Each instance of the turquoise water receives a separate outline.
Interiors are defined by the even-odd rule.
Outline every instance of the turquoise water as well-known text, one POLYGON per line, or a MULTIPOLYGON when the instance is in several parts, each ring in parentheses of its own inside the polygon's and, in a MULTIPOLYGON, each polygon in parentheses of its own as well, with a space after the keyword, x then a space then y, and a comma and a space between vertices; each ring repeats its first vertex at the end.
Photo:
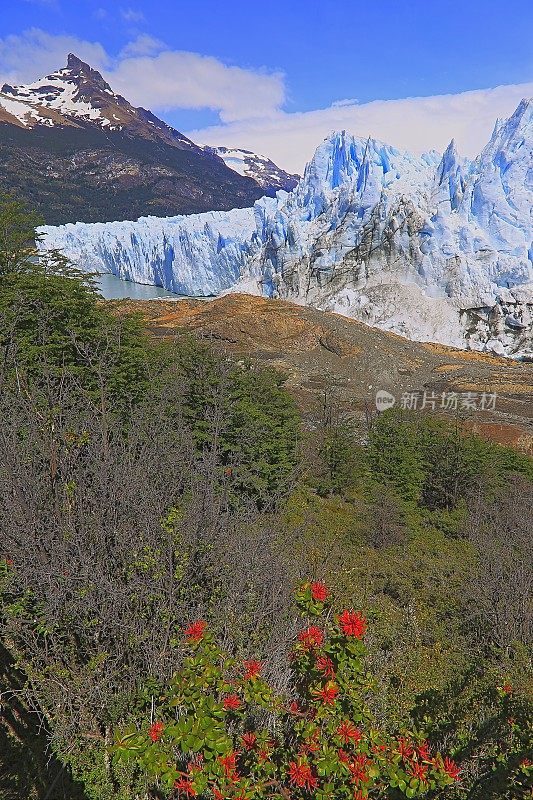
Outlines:
POLYGON ((158 298, 169 298, 178 299, 180 295, 172 293, 160 287, 136 283, 135 282, 122 280, 114 275, 110 274, 101 274, 98 278, 96 282, 99 289, 104 298, 109 299, 135 299, 142 300, 158 298))

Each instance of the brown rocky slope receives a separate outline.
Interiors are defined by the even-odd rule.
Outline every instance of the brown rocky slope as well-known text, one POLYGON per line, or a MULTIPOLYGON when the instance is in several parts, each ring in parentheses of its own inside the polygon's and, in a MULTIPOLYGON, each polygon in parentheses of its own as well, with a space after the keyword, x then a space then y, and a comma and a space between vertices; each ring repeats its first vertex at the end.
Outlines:
POLYGON ((332 391, 345 411, 363 420, 370 411, 375 412, 375 395, 377 390, 386 390, 395 396, 399 405, 403 394, 416 393, 421 406, 424 391, 427 399, 436 398, 436 410, 461 419, 466 426, 494 440, 533 453, 533 365, 437 345, 413 342, 342 316, 282 301, 240 294, 230 294, 211 301, 185 300, 116 301, 111 304, 116 313, 141 312, 151 336, 167 338, 186 331, 213 342, 217 347, 239 358, 250 358, 261 364, 275 366, 287 375, 286 387, 292 392, 305 415, 311 421, 320 415, 325 392, 332 391), (481 405, 481 394, 497 395, 494 408, 476 410, 461 408, 463 397, 475 393, 477 406, 481 405), (439 408, 443 392, 459 394, 459 409, 443 412, 439 408))

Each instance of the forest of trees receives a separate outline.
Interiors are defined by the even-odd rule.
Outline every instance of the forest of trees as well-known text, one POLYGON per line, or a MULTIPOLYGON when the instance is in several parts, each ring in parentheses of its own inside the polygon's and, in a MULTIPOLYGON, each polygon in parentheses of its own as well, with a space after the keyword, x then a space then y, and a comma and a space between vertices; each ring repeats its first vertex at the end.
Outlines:
MULTIPOLYGON (((117 758, 116 741, 124 730, 146 731, 168 699, 165 688, 187 661, 182 629, 205 620, 218 649, 237 660, 254 658, 265 665, 265 678, 279 695, 299 696, 288 654, 298 630, 293 593, 308 578, 332 589, 332 613, 358 608, 368 621, 366 665, 375 678, 364 701, 380 730, 426 736, 429 754, 444 753, 458 766, 459 779, 446 786, 426 785, 422 776, 411 788, 392 783, 389 791, 364 785, 354 797, 445 797, 454 800, 522 800, 533 797, 533 704, 531 678, 533 631, 533 459, 463 432, 460 427, 430 415, 386 412, 360 427, 328 408, 320 425, 306 426, 280 374, 232 359, 184 333, 162 343, 147 338, 140 317, 112 314, 88 277, 77 273, 57 252, 42 259, 33 246, 37 219, 12 197, 2 197, 0 205, 0 800, 136 800, 201 795, 185 783, 168 790, 156 771, 144 770, 138 761, 117 758)), ((290 798, 328 797, 296 779, 290 798)), ((276 719, 265 719, 276 738, 276 719)))

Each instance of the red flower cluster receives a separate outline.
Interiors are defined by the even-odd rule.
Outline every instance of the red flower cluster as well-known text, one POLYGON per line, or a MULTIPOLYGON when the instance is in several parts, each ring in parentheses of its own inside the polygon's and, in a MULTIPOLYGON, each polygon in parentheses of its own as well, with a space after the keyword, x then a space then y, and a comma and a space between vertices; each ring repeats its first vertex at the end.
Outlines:
POLYGON ((241 742, 244 748, 249 751, 254 749, 257 743, 257 736, 252 731, 247 733, 243 734, 241 738, 241 742))
POLYGON ((174 788, 181 792, 185 793, 187 797, 196 797, 197 793, 189 779, 181 778, 175 781, 174 788))
POLYGON ((367 624, 367 619, 358 612, 349 611, 345 610, 338 618, 338 622, 344 635, 348 637, 352 636, 356 638, 361 639, 366 632, 367 624))
POLYGON ((316 601, 325 602, 328 598, 330 594, 329 590, 324 583, 320 582, 312 582, 310 586, 312 598, 316 601))
POLYGON ((321 699, 324 705, 334 705, 339 691, 338 687, 335 683, 330 681, 324 687, 320 689, 316 689, 312 691, 313 695, 319 699, 321 699))
POLYGON ((460 770, 453 760, 445 756, 444 761, 444 769, 448 776, 454 780, 458 780, 460 777, 460 770))
POLYGON ((513 692, 513 688, 511 684, 509 682, 505 682, 502 687, 502 691, 506 694, 510 694, 513 692))
POLYGON ((298 640, 303 644, 306 649, 310 649, 321 646, 324 640, 324 636, 322 630, 315 626, 311 626, 298 634, 298 640))
POLYGON ((424 761, 430 761, 430 758, 427 741, 423 741, 418 745, 417 750, 419 758, 424 761))
POLYGON ((262 764, 269 760, 271 755, 271 751, 268 749, 264 748, 258 751, 258 760, 260 764, 262 764))
POLYGON ((368 774, 366 768, 368 761, 367 755, 360 754, 354 757, 352 762, 348 764, 348 767, 352 776, 353 781, 358 783, 368 781, 368 774))
POLYGON ((235 694, 224 696, 223 701, 223 706, 225 711, 232 710, 237 710, 241 707, 242 703, 239 697, 235 694))
POLYGON ((263 664, 256 660, 246 660, 242 663, 245 669, 244 677, 243 675, 244 680, 251 680, 259 676, 261 672, 263 664))
POLYGON ((427 781, 427 767, 420 763, 415 761, 413 761, 408 765, 408 769, 411 776, 421 781, 427 781))
POLYGON ((148 734, 150 739, 154 742, 158 741, 162 738, 164 730, 164 726, 162 722, 155 722, 150 726, 148 734))
POLYGON ((306 764, 299 764, 293 761, 289 763, 289 768, 288 773, 290 781, 292 784, 300 788, 311 789, 317 788, 318 784, 318 780, 313 774, 311 768, 306 764))
POLYGON ((414 752, 413 746, 411 744, 406 738, 400 737, 398 741, 398 751, 402 758, 406 760, 410 759, 413 756, 414 752))
POLYGON ((202 620, 195 622, 189 626, 184 630, 184 635, 188 638, 190 642, 194 642, 197 643, 203 639, 204 633, 207 626, 206 622, 202 620))
POLYGON ((238 780, 238 775, 237 771, 236 762, 238 754, 237 752, 233 752, 225 756, 220 756, 218 759, 224 770, 225 777, 231 780, 238 780))
POLYGON ((331 659, 327 656, 318 656, 315 665, 317 670, 323 673, 325 677, 335 678, 335 674, 336 676, 334 665, 331 659))
POLYGON ((347 720, 348 721, 343 721, 337 730, 337 734, 345 745, 351 742, 357 743, 362 737, 362 733, 354 724, 347 720))

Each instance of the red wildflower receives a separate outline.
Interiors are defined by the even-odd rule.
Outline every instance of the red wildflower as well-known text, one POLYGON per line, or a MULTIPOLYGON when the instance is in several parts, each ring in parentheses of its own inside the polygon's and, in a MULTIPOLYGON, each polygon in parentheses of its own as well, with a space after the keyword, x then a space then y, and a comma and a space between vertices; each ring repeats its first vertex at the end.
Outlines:
POLYGON ((289 708, 289 712, 292 714, 300 714, 301 710, 297 701, 295 700, 290 703, 289 708))
POLYGON ((331 659, 327 656, 319 656, 316 660, 315 666, 317 670, 321 672, 327 677, 335 678, 335 670, 334 665, 331 659))
POLYGON ((187 778, 181 778, 175 781, 174 788, 181 792, 183 792, 189 797, 195 797, 197 793, 192 784, 187 778))
POLYGON ((235 694, 231 694, 223 698, 223 706, 226 711, 233 710, 237 710, 241 707, 242 703, 239 697, 235 694))
POLYGON ((413 778, 416 778, 421 781, 426 781, 427 777, 427 767, 420 763, 414 761, 409 764, 408 767, 410 773, 413 778))
POLYGON ((366 782, 368 779, 368 775, 366 771, 366 766, 368 762, 368 758, 364 754, 360 754, 355 757, 352 763, 348 765, 354 782, 366 782))
POLYGON ((238 777, 237 772, 236 766, 236 762, 238 754, 237 752, 232 752, 225 756, 220 756, 218 760, 224 769, 225 777, 232 779, 238 777))
POLYGON ((367 622, 366 618, 358 612, 349 611, 345 610, 338 618, 338 621, 344 635, 347 636, 353 636, 356 638, 361 639, 366 632, 367 622))
POLYGON ((453 760, 452 760, 447 757, 445 757, 443 766, 444 770, 448 776, 454 780, 458 780, 460 776, 460 770, 453 760))
POLYGON ((513 688, 511 684, 509 682, 505 682, 502 687, 502 691, 506 694, 510 694, 513 692, 513 688))
POLYGON ((340 737, 344 744, 349 744, 351 740, 353 742, 358 742, 362 737, 362 733, 354 724, 347 720, 342 722, 335 733, 340 737))
POLYGON ((259 676, 261 672, 263 666, 261 662, 256 660, 246 660, 242 663, 245 669, 244 680, 251 680, 259 676))
POLYGON ((414 752, 414 750, 411 744, 407 739, 403 737, 399 737, 398 742, 398 751, 402 758, 406 760, 411 758, 414 752))
POLYGON ((201 641, 203 637, 207 624, 205 621, 201 620, 193 623, 184 630, 184 635, 190 640, 188 641, 197 643, 201 641))
POLYGON ((260 763, 264 763, 264 762, 269 760, 270 756, 270 751, 266 749, 262 749, 258 751, 258 759, 260 763))
POLYGON ((520 762, 520 766, 523 767, 527 768, 531 766, 532 766, 532 762, 527 758, 525 758, 521 761, 520 762))
POLYGON ((427 741, 424 741, 418 745, 417 750, 419 758, 424 761, 430 761, 430 758, 427 741))
POLYGON ((365 795, 364 795, 362 790, 356 790, 354 796, 353 800, 365 800, 365 795))
POLYGON ((14 562, 12 558, 6 558, 5 561, 6 566, 11 567, 14 565, 14 562))
POLYGON ((312 582, 310 587, 313 600, 323 602, 325 602, 329 596, 330 592, 323 582, 312 582))
POLYGON ((319 647, 322 645, 324 638, 323 633, 317 626, 311 626, 298 634, 298 640, 304 645, 305 649, 311 649, 315 647, 319 647))
POLYGON ((317 788, 318 784, 317 778, 313 774, 310 767, 306 764, 298 764, 295 762, 290 762, 288 771, 290 782, 297 787, 309 789, 317 788))
POLYGON ((507 719, 507 721, 508 725, 512 727, 513 726, 516 724, 516 719, 512 717, 511 717, 507 719))
POLYGON ((312 692, 314 696, 322 700, 324 705, 334 705, 336 701, 336 698, 339 692, 339 690, 336 684, 330 681, 323 688, 315 690, 312 692))
POLYGON ((150 726, 148 734, 150 739, 154 742, 158 741, 163 737, 164 726, 162 722, 155 722, 150 726))
POLYGON ((253 732, 249 732, 242 735, 241 740, 244 748, 249 751, 253 749, 257 742, 257 737, 253 732))
POLYGON ((350 758, 349 754, 341 748, 340 748, 337 753, 339 761, 340 761, 345 764, 349 762, 350 758))
POLYGON ((224 795, 214 786, 213 785, 212 790, 214 800, 224 800, 224 795))

